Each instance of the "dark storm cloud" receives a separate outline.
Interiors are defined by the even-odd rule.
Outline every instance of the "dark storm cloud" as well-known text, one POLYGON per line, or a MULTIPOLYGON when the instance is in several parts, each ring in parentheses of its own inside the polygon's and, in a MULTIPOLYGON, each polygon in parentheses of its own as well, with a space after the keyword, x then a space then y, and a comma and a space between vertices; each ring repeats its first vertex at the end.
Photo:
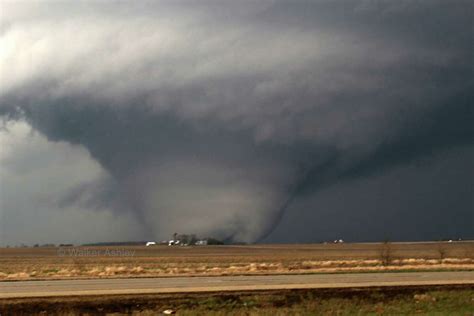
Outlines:
POLYGON ((79 187, 61 200, 64 204, 82 201, 87 205, 110 203, 111 208, 135 214, 149 235, 161 236, 181 230, 252 242, 268 235, 296 200, 317 194, 320 189, 352 179, 383 174, 392 168, 454 148, 472 146, 474 138, 472 126, 473 116, 472 5, 469 1, 374 2, 370 1, 268 2, 263 3, 159 3, 78 5, 66 8, 63 4, 45 5, 9 4, 1 29, 3 51, 2 80, 5 84, 0 97, 0 113, 7 118, 22 118, 52 141, 63 141, 84 146, 112 177, 105 189, 102 183, 96 191, 79 187))
POLYGON ((337 183, 319 190, 317 195, 306 194, 295 200, 288 208, 282 219, 280 224, 264 242, 284 242, 289 243, 326 241, 342 238, 347 241, 373 241, 390 240, 411 241, 415 240, 466 239, 474 239, 474 211, 473 183, 474 171, 472 165, 474 151, 472 146, 440 152, 433 156, 426 157, 414 164, 403 164, 386 170, 382 173, 368 177, 360 177, 337 183))

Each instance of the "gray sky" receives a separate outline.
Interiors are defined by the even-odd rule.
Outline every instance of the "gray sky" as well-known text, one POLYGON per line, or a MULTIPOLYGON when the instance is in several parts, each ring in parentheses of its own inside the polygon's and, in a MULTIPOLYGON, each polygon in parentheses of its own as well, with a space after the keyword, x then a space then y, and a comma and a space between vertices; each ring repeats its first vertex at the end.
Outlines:
POLYGON ((429 1, 193 1, 131 2, 1 2, 0 29, 0 244, 166 239, 174 232, 191 233, 237 241, 307 242, 338 238, 352 240, 474 238, 473 103, 474 98, 472 45, 474 9, 471 1, 429 1))

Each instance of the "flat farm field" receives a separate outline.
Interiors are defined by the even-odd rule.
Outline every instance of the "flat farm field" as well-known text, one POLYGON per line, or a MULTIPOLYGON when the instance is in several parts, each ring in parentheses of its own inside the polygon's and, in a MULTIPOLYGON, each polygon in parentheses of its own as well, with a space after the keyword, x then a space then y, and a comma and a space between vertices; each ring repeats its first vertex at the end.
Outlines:
POLYGON ((426 270, 474 270, 474 242, 469 241, 462 242, 386 243, 303 244, 290 245, 200 246, 111 246, 89 247, 9 248, 0 248, 0 280, 62 279, 136 277, 216 275, 231 275, 309 273, 327 273, 426 270))

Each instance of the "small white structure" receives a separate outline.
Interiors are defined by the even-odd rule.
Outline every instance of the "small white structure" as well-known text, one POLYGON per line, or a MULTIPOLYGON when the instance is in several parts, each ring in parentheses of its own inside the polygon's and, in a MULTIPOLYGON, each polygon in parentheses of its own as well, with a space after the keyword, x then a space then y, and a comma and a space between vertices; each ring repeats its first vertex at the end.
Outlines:
POLYGON ((180 240, 170 240, 168 244, 168 246, 178 245, 180 244, 180 240))
POLYGON ((195 245, 201 246, 209 244, 208 243, 208 241, 206 240, 200 240, 196 241, 195 245))
POLYGON ((147 248, 149 246, 156 245, 156 242, 150 241, 151 242, 147 242, 146 244, 147 248))

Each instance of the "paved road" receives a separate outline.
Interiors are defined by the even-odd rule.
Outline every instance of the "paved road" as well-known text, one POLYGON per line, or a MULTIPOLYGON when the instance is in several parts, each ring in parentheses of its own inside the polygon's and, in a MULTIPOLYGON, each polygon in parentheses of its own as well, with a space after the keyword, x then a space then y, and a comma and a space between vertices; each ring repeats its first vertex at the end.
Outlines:
POLYGON ((418 272, 396 273, 367 273, 333 274, 289 275, 241 276, 205 277, 178 277, 154 278, 104 279, 74 280, 1 282, 0 283, 0 298, 39 297, 82 295, 135 294, 222 291, 265 290, 288 289, 323 288, 335 288, 383 286, 432 285, 465 284, 474 284, 474 271, 467 271, 463 272, 418 272))

